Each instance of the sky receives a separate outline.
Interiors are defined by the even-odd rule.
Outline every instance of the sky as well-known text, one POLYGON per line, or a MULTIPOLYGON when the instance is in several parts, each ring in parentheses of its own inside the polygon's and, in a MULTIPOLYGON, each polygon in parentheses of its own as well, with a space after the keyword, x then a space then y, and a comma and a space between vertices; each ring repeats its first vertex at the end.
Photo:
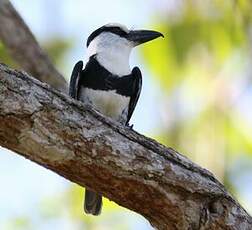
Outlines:
MULTIPOLYGON (((66 58, 67 65, 63 72, 68 76, 70 75, 72 66, 80 59, 85 60, 85 40, 92 31, 101 26, 109 22, 118 22, 126 25, 130 28, 141 28, 148 29, 155 16, 154 9, 162 9, 162 4, 172 3, 175 1, 160 1, 158 5, 154 0, 147 2, 143 0, 135 1, 118 1, 114 0, 102 1, 93 0, 89 1, 76 0, 74 1, 63 0, 59 1, 53 0, 39 0, 35 1, 25 0, 21 1, 17 0, 13 0, 12 2, 40 42, 51 37, 64 37, 75 41, 74 45, 66 58)), ((61 177, 48 170, 41 167, 11 152, 0 148, 0 179, 2 188, 0 191, 0 229, 2 224, 7 219, 14 216, 27 215, 38 208, 39 204, 44 197, 50 197, 67 188, 70 183, 61 177)), ((132 53, 131 60, 131 67, 137 65, 141 68, 144 79, 142 94, 135 112, 132 119, 134 125, 134 129, 142 133, 147 134, 154 130, 158 125, 158 87, 151 79, 148 70, 139 56, 137 50, 132 53)), ((137 224, 143 229, 151 229, 150 225, 141 217, 137 224)))

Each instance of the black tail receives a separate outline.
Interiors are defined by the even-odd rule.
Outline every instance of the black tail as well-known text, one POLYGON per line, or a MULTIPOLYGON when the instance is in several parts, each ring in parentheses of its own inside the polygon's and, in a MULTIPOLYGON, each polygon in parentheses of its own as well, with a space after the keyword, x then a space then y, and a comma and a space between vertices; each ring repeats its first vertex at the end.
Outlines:
POLYGON ((90 190, 86 189, 85 194, 84 206, 84 210, 87 214, 98 215, 101 213, 102 203, 102 196, 99 194, 90 190))

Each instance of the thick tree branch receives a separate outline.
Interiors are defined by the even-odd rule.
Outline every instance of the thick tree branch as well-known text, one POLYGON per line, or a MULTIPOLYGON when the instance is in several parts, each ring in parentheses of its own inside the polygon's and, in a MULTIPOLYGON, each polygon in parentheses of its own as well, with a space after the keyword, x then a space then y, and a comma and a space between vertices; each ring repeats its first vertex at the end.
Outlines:
POLYGON ((67 84, 64 78, 55 68, 45 53, 41 48, 33 35, 23 20, 8 0, 0 0, 0 39, 9 51, 13 59, 26 71, 33 75, 42 82, 46 82, 55 88, 62 91, 66 92, 67 88, 67 84))
POLYGON ((102 116, 90 108, 52 89, 47 85, 29 77, 27 74, 9 69, 5 65, 0 65, 0 145, 12 150, 82 186, 89 187, 121 205, 142 214, 158 229, 252 229, 252 219, 240 205, 236 202, 219 182, 206 170, 198 166, 177 152, 116 123, 102 116))

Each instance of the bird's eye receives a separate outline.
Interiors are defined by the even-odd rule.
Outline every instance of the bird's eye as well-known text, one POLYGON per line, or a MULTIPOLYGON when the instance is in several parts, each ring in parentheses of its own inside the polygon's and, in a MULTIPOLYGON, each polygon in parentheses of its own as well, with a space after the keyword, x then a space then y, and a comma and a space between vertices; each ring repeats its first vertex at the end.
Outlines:
POLYGON ((121 27, 114 27, 112 28, 111 26, 110 30, 111 32, 118 35, 122 37, 126 36, 128 33, 120 28, 121 27))

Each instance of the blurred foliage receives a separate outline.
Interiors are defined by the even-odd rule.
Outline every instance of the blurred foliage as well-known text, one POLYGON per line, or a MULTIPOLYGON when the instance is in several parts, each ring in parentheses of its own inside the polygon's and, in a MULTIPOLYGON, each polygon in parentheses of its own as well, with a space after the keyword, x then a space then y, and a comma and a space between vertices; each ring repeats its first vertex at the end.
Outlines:
MULTIPOLYGON (((42 46, 48 54, 55 65, 59 67, 63 67, 64 69, 65 59, 66 55, 72 46, 72 42, 71 41, 64 38, 53 37, 43 42, 42 46)), ((3 63, 14 68, 19 68, 18 64, 12 59, 8 51, 4 46, 0 40, 0 63, 3 63)))
POLYGON ((29 218, 30 217, 16 217, 14 218, 9 220, 4 224, 3 229, 6 230, 32 230, 31 224, 29 218))
POLYGON ((64 38, 55 37, 48 39, 45 43, 44 41, 43 46, 46 51, 49 55, 52 61, 55 65, 60 67, 64 67, 65 61, 65 56, 72 46, 72 41, 64 38))
POLYGON ((4 63, 5 64, 13 67, 17 67, 17 65, 12 59, 5 47, 3 45, 1 41, 0 42, 0 63, 4 63))
MULTIPOLYGON (((205 60, 214 68, 212 72, 220 68, 233 53, 239 48, 241 52, 245 52, 248 47, 248 31, 250 24, 251 13, 252 7, 250 1, 207 1, 201 2, 197 0, 184 1, 183 8, 178 10, 183 12, 173 12, 179 16, 169 15, 166 17, 159 18, 159 24, 154 26, 165 34, 165 43, 161 40, 153 42, 147 46, 143 46, 143 53, 146 60, 151 69, 155 71, 155 74, 166 88, 180 83, 188 72, 195 71, 199 72, 194 65, 205 55, 210 56, 211 60, 205 60), (166 76, 175 76, 172 78, 166 76), (240 2, 247 2, 245 4, 240 2), (177 79, 174 81, 174 77, 177 79), (213 61, 213 63, 208 62, 213 61)), ((201 65, 202 60, 197 67, 201 65)))
MULTIPOLYGON (((173 147, 188 155, 192 159, 213 172, 235 194, 239 194, 237 185, 233 183, 229 173, 229 169, 237 159, 249 156, 252 161, 252 135, 251 131, 252 125, 251 121, 252 109, 251 105, 252 95, 251 85, 252 63, 252 2, 244 0, 221 1, 215 0, 210 1, 190 0, 184 1, 177 5, 177 9, 172 12, 163 8, 154 27, 165 34, 165 40, 160 39, 147 46, 142 47, 142 56, 159 86, 161 93, 162 106, 160 113, 162 118, 160 131, 156 138, 165 144, 173 147)), ((245 203, 247 209, 251 204, 245 203)), ((246 169, 240 169, 240 173, 246 169)))

